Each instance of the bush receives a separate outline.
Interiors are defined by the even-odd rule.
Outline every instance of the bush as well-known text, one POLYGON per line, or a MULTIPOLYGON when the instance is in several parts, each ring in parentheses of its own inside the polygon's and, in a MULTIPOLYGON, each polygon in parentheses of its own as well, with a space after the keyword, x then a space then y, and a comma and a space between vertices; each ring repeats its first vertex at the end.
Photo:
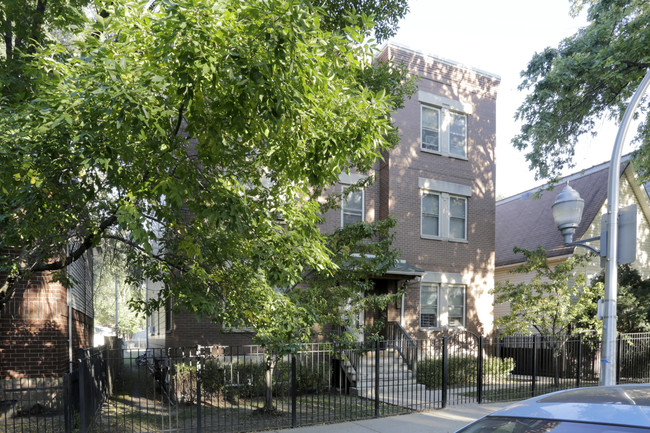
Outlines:
MULTIPOLYGON (((476 384, 478 375, 478 361, 476 357, 455 357, 453 356, 448 359, 448 386, 454 386, 471 385, 476 384)), ((429 389, 438 389, 442 387, 443 360, 440 358, 431 358, 417 362, 417 372, 416 376, 417 382, 423 384, 429 389)), ((504 379, 514 370, 515 362, 513 358, 485 358, 483 362, 483 379, 484 383, 494 380, 504 379)))
MULTIPOLYGON (((249 398, 260 397, 264 395, 264 380, 266 369, 265 361, 255 362, 236 362, 225 363, 218 361, 212 360, 204 363, 201 371, 202 391, 207 394, 227 395, 231 397, 249 398)), ((324 368, 310 368, 309 357, 305 356, 297 358, 297 394, 303 394, 319 392, 328 387, 330 371, 329 365, 316 364, 316 367, 326 367, 324 368)), ((196 366, 177 365, 176 370, 176 382, 177 392, 182 393, 185 400, 194 401, 196 388, 196 366)), ((289 395, 291 383, 291 361, 282 359, 276 363, 273 373, 272 388, 273 395, 289 395)))

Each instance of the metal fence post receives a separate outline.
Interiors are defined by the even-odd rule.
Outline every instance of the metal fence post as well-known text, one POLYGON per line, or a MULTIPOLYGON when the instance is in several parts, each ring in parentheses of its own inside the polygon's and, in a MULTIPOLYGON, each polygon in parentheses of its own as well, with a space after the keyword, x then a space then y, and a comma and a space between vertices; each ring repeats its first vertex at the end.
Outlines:
MULTIPOLYGON (((87 433, 87 413, 86 404, 88 404, 87 400, 87 396, 85 394, 85 387, 86 377, 84 365, 84 361, 81 356, 78 362, 79 386, 79 401, 80 423, 80 433, 87 433)), ((80 349, 80 354, 82 353, 82 349, 80 349)))
POLYGON ((375 347, 375 375, 374 379, 375 379, 374 385, 375 391, 375 411, 374 415, 377 419, 379 416, 379 412, 380 408, 379 401, 379 374, 380 352, 380 344, 379 340, 376 340, 375 347))
POLYGON ((441 399, 442 397, 441 405, 443 409, 447 406, 448 376, 448 338, 446 335, 443 339, 443 345, 442 382, 442 394, 441 399))
POLYGON ((478 336, 478 345, 477 368, 477 403, 480 404, 482 403, 483 389, 483 336, 478 336))
POLYGON ((64 425, 65 433, 72 433, 72 420, 71 387, 71 378, 69 373, 63 374, 63 394, 64 416, 64 425))
POLYGON ((618 335, 617 338, 617 355, 616 360, 617 358, 616 369, 616 384, 620 384, 620 376, 623 357, 622 350, 623 346, 622 345, 623 341, 620 335, 618 335))
POLYGON ((583 351, 582 344, 583 346, 582 335, 583 334, 579 334, 578 337, 578 355, 577 359, 576 378, 576 388, 579 388, 581 384, 582 365, 583 351))
POLYGON ((536 394, 536 384, 538 367, 537 344, 537 335, 533 335, 532 338, 533 358, 533 362, 531 390, 531 395, 533 398, 536 394))
POLYGON ((297 374, 296 357, 293 353, 291 360, 291 418, 292 420, 291 423, 293 429, 297 426, 297 374))
POLYGON ((196 377, 197 387, 196 391, 197 405, 197 433, 202 433, 202 410, 201 387, 201 370, 202 366, 201 359, 201 347, 199 344, 197 347, 196 370, 196 377))

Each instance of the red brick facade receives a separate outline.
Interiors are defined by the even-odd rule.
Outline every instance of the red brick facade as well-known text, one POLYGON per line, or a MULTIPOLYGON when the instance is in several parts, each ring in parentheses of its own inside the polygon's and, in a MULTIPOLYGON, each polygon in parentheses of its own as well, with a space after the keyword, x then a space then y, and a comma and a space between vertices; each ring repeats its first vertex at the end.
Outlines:
MULTIPOLYGON (((61 374, 69 371, 69 339, 67 290, 58 283, 52 282, 52 276, 48 273, 41 273, 26 281, 19 281, 15 292, 9 301, 0 312, 0 378, 57 377, 61 374)), ((73 309, 73 317, 72 348, 92 346, 93 319, 73 309)))

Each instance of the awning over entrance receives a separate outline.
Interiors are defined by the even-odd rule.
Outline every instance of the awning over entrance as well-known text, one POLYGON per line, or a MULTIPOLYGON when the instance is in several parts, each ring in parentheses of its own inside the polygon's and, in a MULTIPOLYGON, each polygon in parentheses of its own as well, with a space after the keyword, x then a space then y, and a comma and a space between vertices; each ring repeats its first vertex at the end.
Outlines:
POLYGON ((420 277, 426 272, 422 269, 408 264, 402 260, 393 267, 389 269, 383 277, 389 279, 411 279, 415 277, 420 277))

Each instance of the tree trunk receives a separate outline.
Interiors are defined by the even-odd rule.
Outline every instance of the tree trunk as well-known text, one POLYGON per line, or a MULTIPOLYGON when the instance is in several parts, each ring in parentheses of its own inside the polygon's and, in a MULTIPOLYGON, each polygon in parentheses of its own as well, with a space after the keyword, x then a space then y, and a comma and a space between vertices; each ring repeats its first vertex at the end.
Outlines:
POLYGON ((275 358, 271 355, 267 355, 265 367, 264 386, 264 401, 263 412, 273 412, 275 409, 273 405, 273 397, 272 393, 273 383, 272 381, 274 369, 277 363, 277 358, 275 358))

